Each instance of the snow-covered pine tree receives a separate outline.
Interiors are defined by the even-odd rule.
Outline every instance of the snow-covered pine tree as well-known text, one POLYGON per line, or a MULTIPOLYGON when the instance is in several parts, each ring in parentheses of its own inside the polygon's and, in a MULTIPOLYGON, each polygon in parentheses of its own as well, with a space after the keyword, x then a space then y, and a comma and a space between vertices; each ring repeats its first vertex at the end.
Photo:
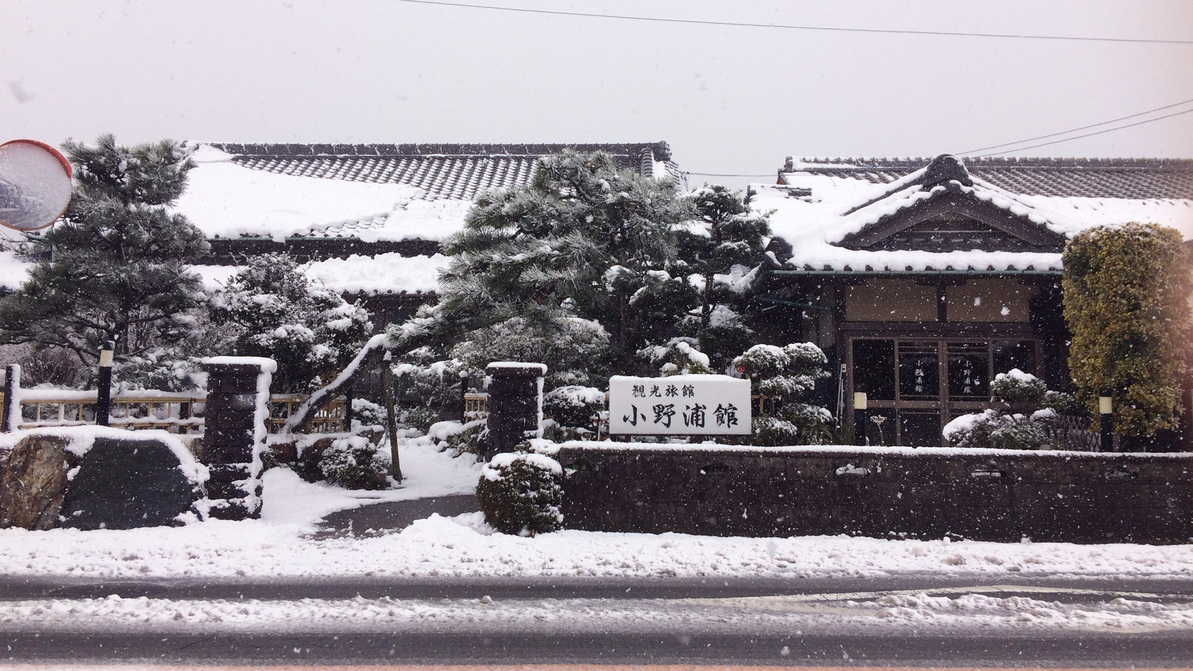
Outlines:
POLYGON ((187 267, 210 249, 201 232, 181 215, 168 210, 183 192, 192 163, 179 145, 169 140, 130 147, 117 146, 112 135, 103 135, 93 147, 69 141, 63 146, 74 167, 75 191, 65 217, 43 236, 49 257, 39 261, 20 290, 0 301, 0 341, 7 343, 31 343, 38 348, 58 348, 73 352, 83 365, 93 365, 105 340, 116 342, 117 363, 153 351, 160 355, 189 331, 194 310, 203 295, 198 277, 187 272, 187 267))
POLYGON ((691 217, 691 204, 677 193, 673 183, 618 170, 612 157, 604 153, 584 154, 570 151, 541 160, 531 181, 523 188, 488 191, 479 196, 466 220, 465 230, 444 243, 444 251, 455 258, 441 277, 442 303, 416 327, 395 329, 395 341, 425 344, 429 332, 441 343, 455 343, 471 333, 520 317, 525 320, 521 327, 539 330, 526 336, 547 338, 566 330, 566 321, 575 318, 599 323, 610 336, 610 359, 584 362, 589 370, 599 370, 608 364, 612 372, 634 372, 637 351, 649 341, 666 341, 699 298, 684 276, 669 273, 677 259, 676 230, 691 217))
POLYGON ((368 313, 361 305, 347 303, 340 295, 306 276, 295 261, 286 254, 271 254, 255 257, 229 280, 226 287, 211 297, 210 317, 215 333, 223 337, 224 354, 271 357, 278 363, 278 369, 272 379, 272 388, 279 393, 307 392, 331 378, 350 362, 373 331, 368 313))
POLYGON ((833 418, 828 409, 800 402, 800 397, 813 389, 817 380, 828 377, 827 359, 822 350, 812 343, 793 343, 784 347, 762 344, 754 346, 733 361, 734 366, 740 374, 747 376, 752 380, 753 393, 763 396, 771 411, 768 415, 756 417, 753 421, 753 441, 759 445, 825 444, 832 440, 833 418))
POLYGON ((740 194, 720 185, 710 185, 696 191, 691 195, 702 230, 690 230, 681 232, 681 258, 702 278, 699 339, 702 351, 710 355, 714 370, 722 370, 732 357, 755 342, 752 329, 740 315, 753 312, 747 309, 752 281, 758 274, 761 264, 766 263, 765 246, 770 227, 766 217, 750 210, 740 194))

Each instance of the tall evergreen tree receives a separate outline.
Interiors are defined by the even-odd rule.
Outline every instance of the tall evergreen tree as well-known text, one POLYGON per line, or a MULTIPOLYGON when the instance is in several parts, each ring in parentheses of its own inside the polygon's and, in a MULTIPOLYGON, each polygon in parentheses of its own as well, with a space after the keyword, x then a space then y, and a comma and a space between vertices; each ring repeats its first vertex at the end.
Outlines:
POLYGON ((69 141, 64 147, 74 167, 75 191, 65 217, 43 236, 51 251, 50 259, 38 262, 20 290, 0 301, 0 341, 10 343, 32 342, 37 348, 56 347, 74 352, 84 364, 93 364, 104 341, 115 340, 118 357, 140 354, 182 336, 190 322, 187 313, 203 297, 198 277, 187 272, 187 266, 210 249, 201 232, 184 217, 168 209, 183 192, 192 163, 179 145, 169 140, 130 147, 117 146, 112 135, 103 135, 93 147, 69 141))
POLYGON ((1069 363, 1079 398, 1096 417, 1100 393, 1110 391, 1114 400, 1114 430, 1137 440, 1154 435, 1159 430, 1176 428, 1181 410, 1181 384, 1188 379, 1190 312, 1188 301, 1191 289, 1187 252, 1178 231, 1153 225, 1130 224, 1116 228, 1099 227, 1083 233, 1068 242, 1064 255, 1063 295, 1064 315, 1072 335, 1069 363))
POLYGON ((682 272, 673 277, 677 259, 676 233, 692 216, 690 203, 679 195, 672 183, 618 170, 612 157, 604 153, 582 154, 570 151, 542 159, 530 183, 522 188, 490 191, 479 196, 468 216, 464 231, 445 242, 444 252, 455 259, 441 277, 443 301, 434 313, 443 331, 460 341, 470 332, 520 317, 519 331, 538 328, 546 338, 569 330, 565 320, 579 318, 599 323, 609 335, 613 372, 632 372, 636 351, 648 341, 666 341, 684 315, 698 304, 698 296, 682 272))
POLYGON ((718 184, 694 191, 692 199, 702 230, 688 230, 681 232, 681 256, 702 279, 702 293, 698 337, 702 350, 712 358, 714 369, 720 370, 737 354, 755 342, 752 329, 740 315, 747 312, 751 280, 757 276, 760 265, 766 262, 766 239, 770 234, 770 227, 766 217, 750 210, 740 193, 718 184))

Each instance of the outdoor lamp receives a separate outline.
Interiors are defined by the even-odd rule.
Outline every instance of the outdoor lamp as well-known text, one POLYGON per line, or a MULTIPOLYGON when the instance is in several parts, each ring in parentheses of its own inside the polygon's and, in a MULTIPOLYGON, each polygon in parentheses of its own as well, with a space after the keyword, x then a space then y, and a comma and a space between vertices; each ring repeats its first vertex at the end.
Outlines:
POLYGON ((866 445, 868 442, 866 433, 867 395, 865 392, 854 392, 854 422, 855 444, 860 445, 866 445))
POLYGON ((461 395, 461 422, 467 422, 467 393, 468 381, 470 376, 468 370, 463 370, 459 371, 461 395))
POLYGON ((1099 397, 1100 451, 1113 451, 1113 426, 1112 421, 1113 403, 1110 391, 1103 391, 1099 397))
POLYGON ((97 385, 96 424, 100 426, 109 426, 109 411, 111 398, 110 394, 114 351, 114 341, 108 339, 101 350, 98 363, 99 367, 97 385))

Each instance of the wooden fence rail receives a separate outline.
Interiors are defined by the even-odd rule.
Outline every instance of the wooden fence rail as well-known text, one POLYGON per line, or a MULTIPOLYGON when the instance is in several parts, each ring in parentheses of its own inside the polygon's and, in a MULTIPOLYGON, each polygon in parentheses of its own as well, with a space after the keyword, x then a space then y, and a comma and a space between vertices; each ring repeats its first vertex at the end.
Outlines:
MULTIPOLYGON (((159 429, 181 434, 202 433, 204 426, 205 395, 143 395, 117 396, 111 400, 109 418, 110 426, 134 430, 143 429, 159 429)), ((97 399, 95 392, 85 392, 28 390, 20 395, 21 416, 18 429, 88 425, 94 424, 97 399)), ((344 431, 345 399, 339 398, 332 401, 315 415, 308 431, 317 433, 344 431)), ((289 394, 285 395, 270 395, 268 426, 271 433, 276 433, 298 406, 306 400, 306 395, 289 394)), ((0 392, 0 407, 5 396, 0 392)))

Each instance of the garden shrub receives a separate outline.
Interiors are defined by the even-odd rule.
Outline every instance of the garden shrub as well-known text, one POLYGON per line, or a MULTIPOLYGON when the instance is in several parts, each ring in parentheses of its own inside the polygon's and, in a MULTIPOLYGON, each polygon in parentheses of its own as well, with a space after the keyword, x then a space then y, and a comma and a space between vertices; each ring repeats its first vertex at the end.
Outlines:
POLYGON ((543 411, 545 416, 551 420, 544 425, 544 437, 557 441, 589 438, 595 433, 600 415, 605 410, 605 392, 597 388, 574 385, 567 385, 552 390, 543 395, 543 411))
POLYGON ((363 399, 356 398, 352 400, 353 423, 353 430, 358 431, 365 427, 385 427, 387 423, 387 414, 384 407, 376 403, 363 399))
POLYGON ((549 532, 561 528, 563 518, 560 508, 562 501, 562 468, 558 462, 545 455, 520 452, 497 454, 483 469, 477 486, 476 495, 488 523, 502 533, 526 535, 549 532))
POLYGON ((734 360, 733 365, 737 372, 752 378, 752 392, 775 400, 771 416, 756 417, 753 421, 752 444, 766 446, 810 444, 826 444, 832 441, 834 424, 832 414, 825 408, 799 402, 800 397, 814 389, 817 380, 830 376, 826 369, 827 359, 822 350, 812 343, 793 343, 783 347, 763 344, 756 345, 734 360))
MULTIPOLYGON (((482 457, 485 449, 483 439, 487 433, 487 422, 484 418, 470 421, 460 425, 459 430, 447 434, 444 442, 445 448, 452 451, 453 456, 457 457, 467 453, 482 457)), ((449 422, 441 422, 435 426, 447 426, 449 422)))
POLYGON ((991 386, 993 400, 1006 406, 960 416, 947 424, 944 430, 944 437, 950 444, 963 447, 977 447, 1007 449, 1056 449, 1057 445, 1050 435, 1050 429, 1059 421, 1059 414, 1072 405, 1072 397, 1067 394, 1049 391, 1043 381, 1032 375, 1013 368, 1010 372, 997 374, 991 386))
POLYGON ((363 436, 349 436, 334 440, 323 452, 319 462, 319 468, 327 481, 331 484, 350 489, 365 489, 372 490, 388 488, 389 462, 384 452, 363 436))

